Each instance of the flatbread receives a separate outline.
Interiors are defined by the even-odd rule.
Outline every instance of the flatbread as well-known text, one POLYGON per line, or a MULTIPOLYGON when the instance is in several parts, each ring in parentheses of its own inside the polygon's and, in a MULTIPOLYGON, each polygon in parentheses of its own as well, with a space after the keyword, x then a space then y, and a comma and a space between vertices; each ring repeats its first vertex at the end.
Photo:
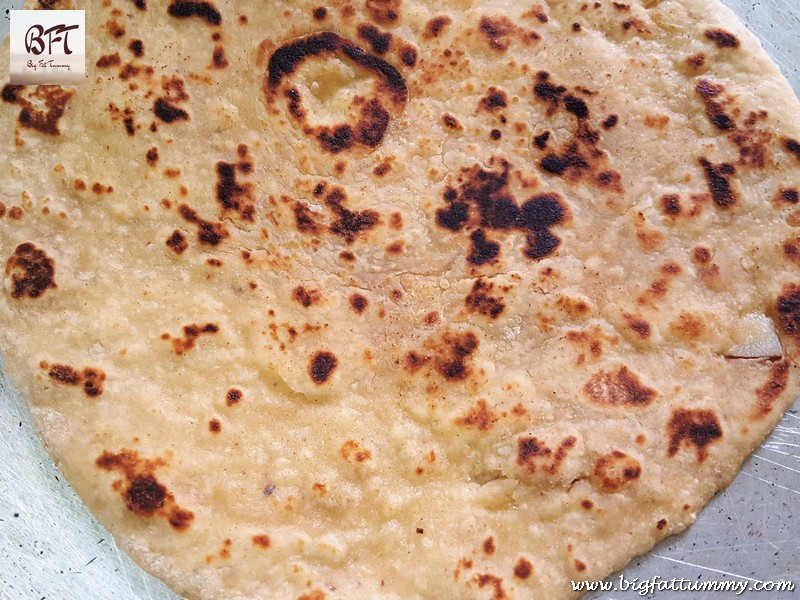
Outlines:
POLYGON ((351 4, 124 2, 87 5, 87 82, 75 88, 2 88, 2 193, 0 254, 5 262, 0 337, 8 371, 27 400, 43 441, 82 499, 139 563, 189 598, 553 598, 571 596, 570 579, 599 580, 659 540, 688 526, 713 493, 725 486, 796 395, 800 319, 799 226, 800 130, 797 99, 754 39, 723 6, 711 1, 518 5, 368 1, 351 4))

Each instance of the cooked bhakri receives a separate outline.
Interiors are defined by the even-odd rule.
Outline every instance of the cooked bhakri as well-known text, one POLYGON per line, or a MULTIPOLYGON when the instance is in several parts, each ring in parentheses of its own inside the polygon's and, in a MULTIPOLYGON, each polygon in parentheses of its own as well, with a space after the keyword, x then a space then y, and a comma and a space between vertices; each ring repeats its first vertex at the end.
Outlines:
POLYGON ((800 103, 753 36, 716 0, 515 4, 378 0, 351 3, 137 2, 38 2, 43 7, 87 10, 87 81, 80 86, 2 87, 0 255, 5 262, 0 337, 8 373, 25 398, 47 449, 86 504, 138 563, 188 598, 571 598, 570 580, 599 580, 687 525, 771 429, 797 394, 800 345, 800 103))

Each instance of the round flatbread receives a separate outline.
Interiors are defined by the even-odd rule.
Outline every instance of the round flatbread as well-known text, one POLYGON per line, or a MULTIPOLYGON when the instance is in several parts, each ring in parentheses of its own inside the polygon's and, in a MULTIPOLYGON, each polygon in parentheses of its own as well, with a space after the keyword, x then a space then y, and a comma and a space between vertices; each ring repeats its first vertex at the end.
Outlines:
POLYGON ((85 5, 87 21, 87 80, 76 87, 4 85, 0 105, 0 257, 6 262, 0 306, 0 342, 11 377, 26 399, 45 445, 89 508, 143 567, 189 598, 557 598, 573 596, 570 580, 599 580, 692 522, 710 497, 725 485, 797 395, 800 340, 800 103, 751 34, 716 0, 515 4, 381 0, 330 3, 172 2, 98 2, 85 5))

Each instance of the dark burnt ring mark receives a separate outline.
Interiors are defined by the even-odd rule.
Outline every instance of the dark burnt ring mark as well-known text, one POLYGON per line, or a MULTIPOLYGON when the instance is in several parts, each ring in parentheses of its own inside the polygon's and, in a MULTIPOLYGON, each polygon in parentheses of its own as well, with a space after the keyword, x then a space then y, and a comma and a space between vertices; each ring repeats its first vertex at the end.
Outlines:
POLYGON ((325 54, 331 54, 340 48, 341 37, 332 32, 320 32, 282 46, 275 51, 270 58, 268 65, 268 80, 270 88, 277 88, 283 78, 293 73, 301 63, 308 58, 325 54))
POLYGON ((397 105, 404 107, 408 98, 408 92, 405 80, 400 72, 392 65, 386 61, 365 51, 361 48, 350 42, 342 40, 342 49, 345 54, 359 65, 380 75, 383 79, 387 88, 392 94, 393 102, 397 105))
POLYGON ((216 26, 221 24, 221 15, 211 2, 200 2, 193 0, 173 0, 172 4, 168 8, 168 15, 178 18, 187 18, 197 16, 203 19, 210 25, 216 26))
POLYGON ((323 150, 335 154, 359 146, 363 148, 373 149, 380 145, 386 133, 392 114, 397 115, 404 109, 408 99, 408 89, 402 74, 391 64, 332 32, 319 32, 283 45, 274 52, 269 60, 265 91, 268 102, 272 102, 279 92, 282 83, 295 72, 303 61, 310 58, 343 57, 348 58, 377 78, 374 90, 374 97, 365 102, 363 98, 352 100, 361 104, 358 123, 343 123, 313 127, 308 125, 306 112, 302 107, 302 100, 296 88, 291 88, 283 94, 289 103, 289 112, 296 121, 305 123, 305 133, 316 136, 323 150), (385 102, 392 110, 386 109, 385 102))

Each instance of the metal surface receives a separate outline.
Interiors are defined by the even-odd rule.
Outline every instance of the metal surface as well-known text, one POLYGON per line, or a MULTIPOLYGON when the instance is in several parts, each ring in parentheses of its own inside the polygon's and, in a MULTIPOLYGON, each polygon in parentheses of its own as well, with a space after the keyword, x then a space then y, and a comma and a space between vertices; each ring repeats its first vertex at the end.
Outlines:
MULTIPOLYGON (((33 432, 26 407, 0 371, 0 600, 110 600, 177 600, 178 596, 139 569, 116 547, 109 533, 90 516, 43 450, 33 432)), ((662 543, 645 556, 633 561, 622 573, 628 581, 681 578, 690 581, 734 581, 745 582, 790 580, 796 585, 796 592, 746 592, 739 597, 760 597, 778 600, 800 597, 800 484, 800 399, 765 443, 747 460, 733 484, 713 500, 687 532, 662 543)), ((800 5, 794 0, 723 0, 748 24, 800 95, 800 5)), ((639 590, 590 594, 590 600, 612 600, 647 597, 662 600, 682 598, 715 599, 735 597, 733 592, 682 592, 660 591, 645 595, 639 590)), ((21 2, 0 2, 0 40, 8 28, 6 9, 21 2)), ((619 585, 620 573, 606 580, 619 585)))

